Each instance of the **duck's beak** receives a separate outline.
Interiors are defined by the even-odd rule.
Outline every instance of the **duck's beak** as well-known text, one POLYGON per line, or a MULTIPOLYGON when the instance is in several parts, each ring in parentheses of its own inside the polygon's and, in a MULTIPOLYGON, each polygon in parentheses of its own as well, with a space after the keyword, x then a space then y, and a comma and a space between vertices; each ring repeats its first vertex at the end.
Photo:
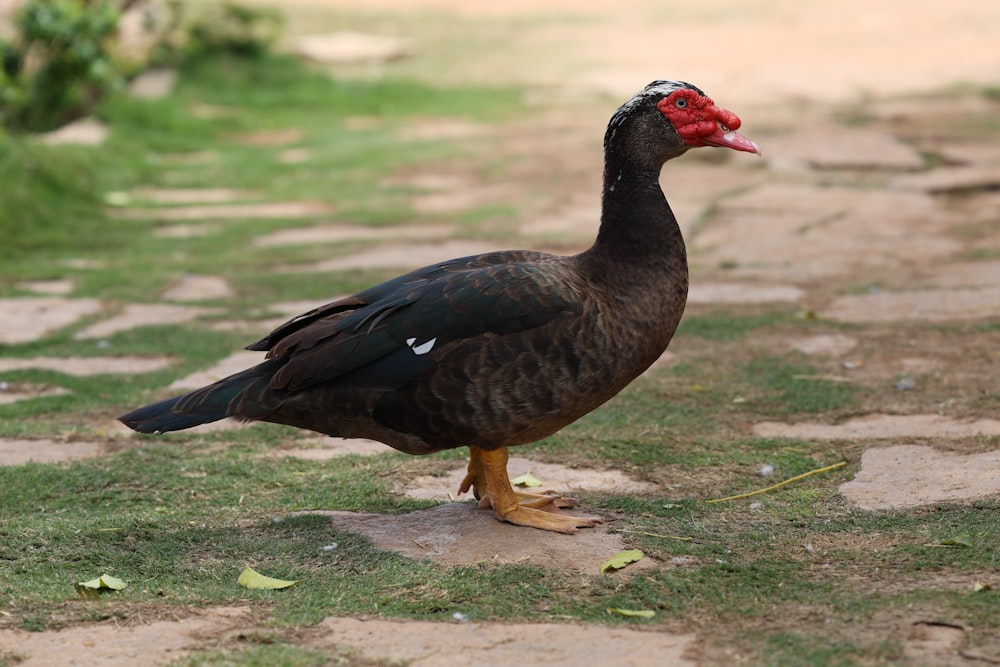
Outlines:
POLYGON ((753 153, 760 156, 761 152, 760 148, 755 142, 733 130, 729 129, 725 124, 718 123, 715 131, 709 135, 699 137, 701 145, 708 146, 723 147, 735 150, 753 153))
POLYGON ((721 148, 731 148, 735 151, 743 151, 747 153, 752 153, 756 155, 760 155, 760 148, 755 141, 748 139, 738 132, 731 130, 720 122, 716 127, 713 133, 699 138, 702 146, 717 146, 721 148))

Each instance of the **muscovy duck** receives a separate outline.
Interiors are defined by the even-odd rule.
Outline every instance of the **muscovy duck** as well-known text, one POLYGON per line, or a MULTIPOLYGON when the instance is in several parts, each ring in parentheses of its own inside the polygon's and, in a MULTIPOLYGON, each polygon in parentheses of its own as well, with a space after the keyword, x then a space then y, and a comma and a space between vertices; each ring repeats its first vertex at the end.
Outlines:
POLYGON ((558 256, 526 250, 501 251, 446 261, 417 270, 293 318, 246 349, 268 352, 262 363, 203 388, 134 410, 119 419, 137 432, 170 432, 230 417, 291 425, 334 436, 371 438, 406 453, 419 454, 469 446, 470 462, 459 492, 470 490, 501 521, 564 533, 596 525, 601 519, 562 512, 578 503, 550 492, 538 494, 514 492, 506 471, 508 447, 534 442, 551 434, 605 403, 650 366, 664 352, 683 314, 689 283, 683 236, 658 183, 662 164, 694 147, 713 146, 760 154, 757 144, 738 133, 739 117, 719 107, 697 87, 680 81, 654 81, 620 107, 611 118, 604 141, 605 161, 601 224, 594 246, 577 256, 558 256))

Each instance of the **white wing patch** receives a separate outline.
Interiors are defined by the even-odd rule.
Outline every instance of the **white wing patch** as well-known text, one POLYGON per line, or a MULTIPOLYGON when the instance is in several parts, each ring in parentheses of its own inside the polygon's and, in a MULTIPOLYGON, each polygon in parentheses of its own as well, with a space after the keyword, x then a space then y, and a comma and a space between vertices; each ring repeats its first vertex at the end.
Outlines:
POLYGON ((436 337, 435 337, 419 345, 415 345, 417 338, 410 338, 405 341, 416 355, 422 355, 431 351, 436 343, 436 337))

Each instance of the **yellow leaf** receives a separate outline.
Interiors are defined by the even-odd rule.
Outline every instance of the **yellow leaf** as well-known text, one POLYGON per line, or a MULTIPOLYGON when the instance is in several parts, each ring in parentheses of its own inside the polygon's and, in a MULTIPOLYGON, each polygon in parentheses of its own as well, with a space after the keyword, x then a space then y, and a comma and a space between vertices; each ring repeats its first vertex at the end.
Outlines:
POLYGON ((651 610, 634 610, 610 607, 606 609, 608 613, 630 617, 653 618, 655 615, 655 611, 651 610))
POLYGON ((633 550, 627 550, 619 551, 600 567, 600 573, 605 573, 609 568, 620 569, 628 564, 639 560, 643 558, 645 554, 640 550, 637 549, 633 550))
POLYGON ((301 580, 282 580, 269 577, 260 574, 247 566, 240 575, 237 583, 244 588, 266 590, 281 589, 291 587, 301 583, 301 580))
POLYGON ((75 586, 78 593, 86 597, 97 597, 101 592, 116 591, 124 589, 127 585, 123 580, 105 574, 95 579, 77 583, 75 586))
POLYGON ((987 583, 985 584, 981 582, 975 582, 973 587, 973 591, 975 592, 988 591, 992 590, 992 586, 987 583))
POLYGON ((541 486, 542 482, 532 476, 530 472, 522 475, 511 480, 511 484, 515 486, 532 487, 536 487, 541 486))

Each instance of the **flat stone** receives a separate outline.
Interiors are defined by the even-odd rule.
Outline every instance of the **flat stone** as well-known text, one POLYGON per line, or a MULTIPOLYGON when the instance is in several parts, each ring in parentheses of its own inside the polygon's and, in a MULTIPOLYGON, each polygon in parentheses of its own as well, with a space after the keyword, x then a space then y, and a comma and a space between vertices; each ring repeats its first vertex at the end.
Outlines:
POLYGON ((755 285, 743 283, 697 283, 690 286, 688 296, 688 304, 753 304, 783 302, 798 302, 805 294, 804 290, 793 286, 783 285, 755 285))
POLYGON ((935 194, 976 190, 991 190, 1000 188, 1000 171, 996 167, 975 165, 969 166, 941 167, 925 173, 901 176, 892 180, 891 185, 896 188, 907 190, 917 190, 935 194))
POLYGON ((980 289, 950 289, 891 292, 884 291, 872 294, 845 295, 836 298, 830 305, 819 312, 820 317, 837 321, 861 323, 866 322, 886 322, 911 320, 934 321, 965 320, 1000 317, 1000 286, 980 289))
POLYGON ((839 357, 853 350, 858 344, 858 339, 842 334, 819 334, 817 335, 790 340, 789 344, 791 348, 808 355, 818 355, 834 357, 839 357))
POLYGON ((196 301, 226 298, 233 296, 233 290, 225 279, 219 276, 185 275, 180 281, 165 291, 161 296, 168 301, 196 301))
POLYGON ((331 212, 330 206, 322 202, 271 202, 269 203, 201 205, 154 208, 114 208, 107 211, 109 216, 118 219, 168 221, 183 221, 213 219, 301 218, 325 215, 331 212))
POLYGON ((314 153, 311 149, 305 148, 290 148, 282 150, 278 154, 278 162, 285 164, 301 164, 309 161, 312 157, 314 153))
POLYGON ((169 385, 170 390, 190 390, 202 387, 258 364, 264 360, 263 352, 239 351, 223 359, 207 369, 193 373, 183 378, 176 380, 169 385))
POLYGON ((348 241, 398 239, 408 238, 419 239, 445 238, 454 233, 455 228, 449 225, 419 225, 384 227, 369 227, 357 225, 324 225, 283 229, 254 239, 254 245, 261 247, 268 247, 322 243, 335 243, 348 241))
POLYGON ((69 258, 59 262, 63 265, 69 268, 79 270, 89 270, 105 268, 107 266, 106 261, 87 258, 69 258))
POLYGON ((409 122, 396 133, 399 138, 409 140, 427 141, 432 140, 447 140, 464 139, 485 136, 490 132, 489 127, 482 124, 455 118, 422 118, 409 122))
POLYGON ((916 119, 935 123, 945 119, 954 119, 958 117, 985 115, 995 111, 995 103, 981 95, 957 95, 949 94, 938 97, 904 95, 899 97, 869 100, 865 106, 865 112, 880 120, 897 122, 903 120, 916 119))
POLYGON ((69 279, 53 279, 51 280, 22 281, 16 282, 16 287, 33 292, 57 296, 66 295, 72 292, 75 286, 74 281, 69 279))
POLYGON ((800 132, 785 133, 767 137, 767 149, 764 155, 769 164, 793 162, 800 162, 815 169, 853 169, 866 170, 875 169, 912 171, 924 168, 924 160, 916 150, 883 131, 875 128, 856 128, 840 126, 833 126, 825 128, 810 127, 800 132))
POLYGON ((406 42, 397 38, 351 31, 339 31, 331 33, 299 36, 291 46, 291 51, 300 57, 323 64, 381 63, 401 59, 411 55, 412 49, 406 42))
POLYGON ((936 137, 918 139, 918 144, 922 150, 939 155, 947 161, 957 165, 995 165, 1000 164, 1000 147, 994 142, 984 142, 980 140, 972 140, 960 141, 944 139, 936 137))
POLYGON ((76 334, 74 338, 78 340, 107 337, 119 332, 143 326, 180 324, 192 321, 200 317, 218 312, 217 309, 201 307, 156 303, 150 304, 128 304, 117 314, 107 319, 95 323, 76 334))
POLYGON ((697 663, 685 656, 695 645, 697 635, 636 630, 598 625, 542 623, 518 624, 450 623, 329 617, 314 627, 321 633, 314 641, 314 645, 335 647, 350 646, 364 657, 382 664, 404 663, 410 667, 465 667, 469 665, 517 665, 537 667, 575 667, 591 665, 607 667, 649 667, 653 665, 668 665, 678 667, 692 667, 697 663))
POLYGON ((253 192, 229 188, 137 188, 126 193, 127 200, 169 205, 188 204, 207 204, 226 203, 255 196, 253 192))
POLYGON ((218 151, 210 150, 204 150, 202 151, 197 151, 178 153, 171 153, 155 154, 149 157, 149 162, 156 164, 161 164, 167 166, 177 166, 181 167, 194 166, 204 166, 214 164, 218 162, 220 157, 218 151))
POLYGON ((506 184, 493 184, 477 187, 470 187, 458 190, 416 195, 412 198, 411 203, 416 212, 428 215, 436 215, 461 212, 489 205, 504 204, 510 201, 514 194, 513 186, 506 184))
POLYGON ((865 450, 861 459, 861 469, 854 479, 842 485, 839 490, 848 500, 867 510, 887 509, 945 502, 975 499, 1000 493, 1000 450, 976 454, 967 454, 939 451, 931 447, 911 445, 896 445, 865 450))
POLYGON ((178 224, 173 225, 158 227, 153 231, 153 236, 157 238, 186 239, 206 236, 220 232, 220 227, 216 225, 204 224, 178 224))
POLYGON ((962 250, 962 244, 950 236, 952 225, 959 221, 958 214, 928 194, 886 190, 812 186, 777 183, 762 186, 718 201, 716 213, 705 224, 698 227, 689 244, 699 264, 734 265, 733 275, 789 282, 822 279, 858 271, 937 262, 962 250))
MULTIPOLYGON (((309 511, 302 514, 329 516, 334 530, 360 533, 369 538, 376 547, 396 552, 413 559, 426 559, 445 566, 466 566, 478 563, 521 563, 589 575, 598 575, 600 567, 611 555, 628 547, 620 534, 606 532, 602 527, 581 529, 576 535, 567 535, 516 526, 497 521, 491 510, 478 508, 475 503, 447 503, 429 509, 398 515, 336 511, 309 511)), ((612 576, 627 575, 657 566, 651 558, 644 558, 612 576)), ((581 514, 578 507, 570 514, 581 514)))
POLYGON ((300 447, 276 450, 271 454, 276 457, 290 457, 313 461, 324 461, 348 455, 357 455, 368 456, 393 452, 393 449, 382 443, 372 440, 357 438, 353 439, 322 436, 305 440, 296 440, 294 444, 313 444, 315 447, 300 447))
POLYGON ((230 139, 243 145, 259 147, 283 147, 301 142, 306 136, 304 130, 297 128, 283 128, 279 129, 261 130, 230 135, 230 139))
MULTIPOLYGON (((543 484, 536 489, 524 489, 529 492, 550 489, 562 493, 574 490, 592 492, 631 494, 654 493, 657 489, 656 485, 635 480, 618 470, 603 470, 575 469, 557 464, 543 463, 520 457, 510 457, 507 468, 511 480, 529 472, 543 484)), ((405 494, 414 498, 440 500, 454 500, 459 486, 466 475, 465 464, 443 476, 421 476, 406 482, 405 494)))
MULTIPOLYGON (((515 664, 542 667, 572 667, 597 663, 611 667, 642 667, 659 664, 693 667, 695 663, 684 656, 695 647, 696 635, 631 629, 598 625, 542 623, 519 624, 439 622, 328 617, 312 627, 308 637, 297 644, 310 648, 340 652, 348 646, 362 658, 381 664, 405 663, 414 667, 458 667, 470 664, 515 664)), ((39 632, 33 632, 11 627, 0 629, 0 654, 16 655, 18 667, 32 667, 100 665, 104 667, 160 667, 182 660, 189 652, 212 649, 221 638, 265 632, 267 628, 256 625, 252 610, 245 607, 212 607, 186 610, 184 618, 123 625, 112 620, 39 632)))
POLYGON ((108 357, 52 357, 6 358, 0 359, 0 372, 28 369, 40 369, 54 371, 74 376, 86 376, 108 374, 132 374, 153 372, 168 367, 174 360, 167 356, 147 357, 128 356, 122 357, 108 357))
POLYGON ((16 344, 34 341, 54 331, 70 325, 82 318, 100 311, 101 305, 97 299, 72 299, 56 297, 18 298, 0 299, 0 321, 3 325, 0 329, 0 344, 16 344))
POLYGON ((479 254, 499 250, 497 243, 481 241, 452 240, 432 245, 423 244, 411 245, 389 245, 362 251, 346 256, 320 262, 311 265, 291 267, 291 271, 326 272, 359 269, 392 268, 416 268, 457 257, 479 254))
POLYGON ((0 438, 0 465, 7 466, 23 465, 29 462, 42 463, 52 463, 96 457, 104 453, 105 447, 102 443, 81 441, 77 442, 60 442, 50 439, 39 439, 33 440, 0 438))
POLYGON ((991 419, 961 420, 933 414, 897 415, 874 414, 837 424, 806 423, 790 424, 778 422, 761 422, 754 425, 753 431, 756 436, 769 438, 780 437, 807 440, 862 440, 916 438, 944 438, 951 439, 1000 435, 1000 421, 991 419))
POLYGON ((572 204, 553 213, 524 223, 520 227, 521 234, 544 235, 559 235, 560 239, 568 235, 592 242, 596 236, 599 229, 601 212, 599 203, 590 203, 572 204))
POLYGON ((70 394, 69 390, 62 387, 45 384, 8 382, 6 381, 0 381, 0 404, 10 404, 26 400, 52 397, 70 394))
POLYGON ((198 118, 214 120, 215 119, 226 119, 234 117, 240 113, 237 107, 221 105, 216 105, 201 103, 195 103, 190 106, 190 111, 192 115, 198 118))
POLYGON ((128 94, 134 98, 152 100, 161 99, 170 94, 177 79, 177 70, 165 68, 154 68, 145 71, 131 81, 128 87, 128 94))
POLYGON ((986 287, 1000 285, 1000 261, 977 261, 971 262, 941 264, 925 268, 921 275, 929 284, 940 287, 986 287))
POLYGON ((53 131, 42 135, 42 141, 49 145, 65 145, 98 146, 103 144, 107 137, 109 130, 106 125, 92 118, 82 118, 53 131))
POLYGON ((204 643, 206 637, 223 637, 253 628, 252 612, 246 608, 217 608, 197 609, 188 608, 182 613, 190 614, 181 620, 160 620, 145 624, 138 622, 126 625, 118 622, 89 623, 40 632, 31 632, 15 628, 0 629, 0 654, 16 654, 18 667, 49 667, 56 665, 67 667, 81 667, 97 665, 104 667, 161 667, 179 660, 191 651, 208 648, 204 643))

